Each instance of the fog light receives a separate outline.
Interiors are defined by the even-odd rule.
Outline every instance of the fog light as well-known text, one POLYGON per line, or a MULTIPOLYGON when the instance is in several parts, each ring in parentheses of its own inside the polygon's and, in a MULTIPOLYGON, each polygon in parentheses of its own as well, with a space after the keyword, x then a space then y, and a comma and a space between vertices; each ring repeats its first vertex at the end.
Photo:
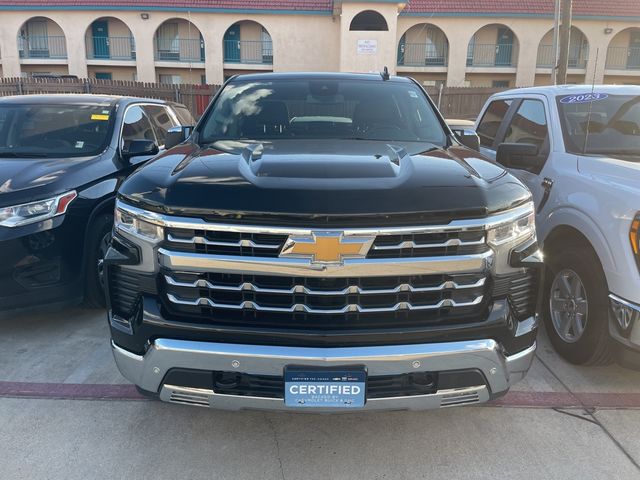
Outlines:
POLYGON ((634 304, 618 297, 614 295, 610 295, 610 299, 612 310, 618 326, 622 333, 629 334, 634 324, 640 320, 640 306, 634 304))

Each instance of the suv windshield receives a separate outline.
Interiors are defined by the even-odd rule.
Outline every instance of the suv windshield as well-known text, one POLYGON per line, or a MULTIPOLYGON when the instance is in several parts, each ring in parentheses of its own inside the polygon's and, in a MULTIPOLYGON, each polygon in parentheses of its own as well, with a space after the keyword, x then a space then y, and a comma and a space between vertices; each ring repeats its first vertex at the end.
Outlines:
POLYGON ((582 95, 566 95, 557 97, 564 138, 567 151, 578 154, 629 155, 638 155, 640 151, 640 96, 626 95, 610 95, 602 93, 589 93, 582 95))
POLYGON ((73 157, 90 156, 100 153, 106 146, 112 126, 112 107, 108 106, 75 104, 43 105, 38 104, 0 105, 0 157, 10 158, 47 157, 73 157))
POLYGON ((312 79, 308 80, 285 80, 258 82, 233 81, 224 88, 201 128, 200 143, 206 144, 221 140, 333 139, 390 141, 399 142, 427 142, 440 146, 446 143, 445 133, 433 109, 420 89, 412 83, 404 82, 340 79, 312 79))

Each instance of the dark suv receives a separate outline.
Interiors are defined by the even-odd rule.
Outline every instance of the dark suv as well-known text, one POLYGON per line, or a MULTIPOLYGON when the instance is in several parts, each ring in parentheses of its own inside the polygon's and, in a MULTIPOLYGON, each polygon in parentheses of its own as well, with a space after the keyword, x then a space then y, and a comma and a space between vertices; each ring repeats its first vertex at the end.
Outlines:
POLYGON ((116 190, 125 177, 164 148, 165 139, 169 129, 181 123, 174 107, 156 100, 90 95, 36 95, 0 98, 0 257, 0 314, 22 308, 84 299, 89 306, 101 306, 104 302, 102 283, 102 260, 111 234, 116 190))
POLYGON ((185 140, 133 174, 120 188, 116 205, 115 236, 106 257, 109 312, 114 355, 120 371, 143 392, 171 402, 231 409, 252 408, 328 411, 339 409, 420 409, 483 402, 500 395, 525 375, 534 356, 539 256, 530 191, 501 167, 459 144, 422 88, 411 79, 374 75, 338 74, 258 74, 233 78, 225 84, 187 140, 175 130, 168 143, 185 140))

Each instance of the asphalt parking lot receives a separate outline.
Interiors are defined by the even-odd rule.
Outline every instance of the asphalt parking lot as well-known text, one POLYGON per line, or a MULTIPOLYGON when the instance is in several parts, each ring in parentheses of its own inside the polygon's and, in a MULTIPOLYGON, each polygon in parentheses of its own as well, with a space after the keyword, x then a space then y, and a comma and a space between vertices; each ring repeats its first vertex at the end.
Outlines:
POLYGON ((0 479, 30 478, 232 478, 236 479, 365 478, 493 478, 526 477, 540 479, 640 478, 640 373, 616 367, 584 368, 567 364, 556 356, 542 333, 538 353, 529 376, 500 401, 486 406, 465 407, 426 412, 400 412, 330 415, 249 412, 231 413, 143 400, 119 374, 111 357, 105 312, 69 309, 55 313, 19 316, 0 322, 0 479))

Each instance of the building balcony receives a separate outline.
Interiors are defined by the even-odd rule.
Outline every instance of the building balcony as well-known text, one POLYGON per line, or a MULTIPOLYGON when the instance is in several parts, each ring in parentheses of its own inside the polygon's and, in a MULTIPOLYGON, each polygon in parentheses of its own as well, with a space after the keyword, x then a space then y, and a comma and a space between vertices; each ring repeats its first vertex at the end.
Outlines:
POLYGON ((434 44, 406 43, 399 46, 397 66, 426 67, 432 66, 435 67, 447 67, 448 49, 448 44, 434 44))
POLYGON ((264 65, 273 65, 273 47, 271 41, 263 41, 259 40, 255 41, 237 40, 224 40, 224 63, 231 64, 264 65))
POLYGON ((467 67, 511 68, 516 66, 517 60, 517 47, 512 44, 474 44, 469 46, 467 56, 467 67))
POLYGON ((640 71, 640 47, 608 47, 605 68, 609 70, 635 70, 640 71))
POLYGON ((19 57, 22 59, 67 59, 67 53, 66 40, 64 36, 18 36, 18 43, 19 57))
MULTIPOLYGON (((553 68, 554 64, 554 56, 553 45, 540 45, 538 49, 537 60, 537 68, 553 68)), ((587 64, 588 56, 588 47, 583 47, 576 51, 569 51, 568 68, 581 69, 585 69, 587 64)))
POLYGON ((136 52, 135 43, 133 37, 113 37, 87 37, 86 41, 87 51, 87 59, 94 60, 117 60, 128 61, 136 59, 136 52))
POLYGON ((154 57, 157 62, 186 62, 190 63, 197 62, 205 62, 205 56, 204 41, 201 39, 191 39, 169 38, 156 37, 154 42, 155 46, 155 52, 154 57))

